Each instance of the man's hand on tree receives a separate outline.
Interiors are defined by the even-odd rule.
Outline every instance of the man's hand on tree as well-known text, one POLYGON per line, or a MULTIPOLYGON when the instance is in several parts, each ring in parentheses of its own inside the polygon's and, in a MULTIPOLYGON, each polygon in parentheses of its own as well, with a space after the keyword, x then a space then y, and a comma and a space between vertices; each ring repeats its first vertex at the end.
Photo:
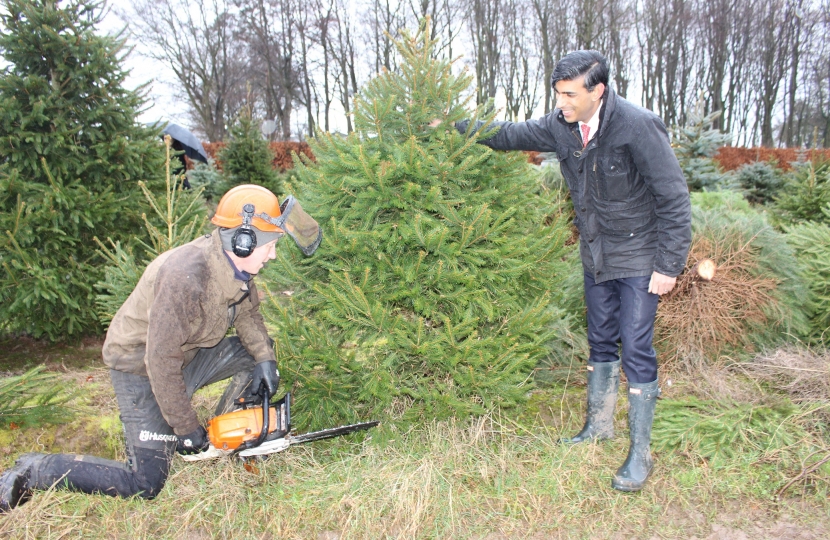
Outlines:
POLYGON ((433 128, 438 127, 443 121, 444 120, 438 119, 433 119, 428 125, 428 127, 433 128))
POLYGON ((176 451, 180 454, 184 455, 197 454, 207 450, 209 448, 210 442, 204 427, 200 426, 195 431, 183 436, 178 436, 176 451))
POLYGON ((664 275, 655 271, 653 271, 647 292, 660 295, 668 294, 675 286, 677 278, 664 275))
POLYGON ((265 385, 268 391, 269 395, 273 396, 276 392, 279 385, 280 379, 279 373, 276 365, 276 361, 261 362, 256 364, 252 373, 252 381, 251 392, 258 395, 261 386, 265 385))

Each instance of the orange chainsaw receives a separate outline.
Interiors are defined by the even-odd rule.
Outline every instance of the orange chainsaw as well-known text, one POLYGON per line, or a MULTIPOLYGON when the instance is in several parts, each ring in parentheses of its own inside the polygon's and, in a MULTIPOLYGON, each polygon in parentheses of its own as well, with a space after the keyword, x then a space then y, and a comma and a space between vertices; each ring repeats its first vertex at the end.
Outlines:
POLYGON ((297 435, 292 433, 290 410, 291 394, 287 393, 278 401, 271 403, 268 392, 263 385, 259 400, 240 398, 236 403, 241 409, 212 418, 207 424, 207 432, 211 444, 207 451, 197 454, 180 456, 186 461, 198 461, 226 456, 237 456, 243 458, 266 455, 282 451, 293 445, 341 436, 346 434, 371 428, 378 425, 378 421, 367 422, 348 425, 297 435), (267 403, 267 408, 261 405, 267 403))

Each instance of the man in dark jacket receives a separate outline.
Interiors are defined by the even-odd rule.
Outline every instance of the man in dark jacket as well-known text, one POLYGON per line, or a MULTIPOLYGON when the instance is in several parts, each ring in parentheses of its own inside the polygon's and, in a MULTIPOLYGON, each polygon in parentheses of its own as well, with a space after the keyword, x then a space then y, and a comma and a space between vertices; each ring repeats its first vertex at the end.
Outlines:
MULTIPOLYGON (((656 355, 652 345, 653 329, 659 296, 671 291, 686 261, 691 238, 690 201, 686 182, 670 144, 665 126, 658 116, 617 96, 608 86, 609 72, 606 59, 596 51, 576 51, 565 56, 554 69, 551 82, 557 97, 556 109, 542 118, 521 123, 497 122, 498 132, 481 143, 494 149, 555 152, 574 204, 583 266, 590 355, 588 363, 587 418, 581 433, 562 442, 576 443, 613 437, 613 417, 622 365, 629 384, 629 421, 631 445, 628 456, 613 478, 612 487, 625 491, 641 490, 653 467, 649 447, 656 398, 659 394, 656 355), (622 361, 617 353, 622 344, 622 361)), ((461 122, 455 127, 463 133, 468 132, 468 122, 461 122)))
POLYGON ((275 259, 275 243, 287 232, 308 255, 319 245, 322 233, 291 196, 282 207, 274 194, 261 186, 244 185, 235 187, 223 196, 211 221, 218 227, 212 233, 162 254, 147 266, 135 289, 116 314, 109 327, 102 352, 105 364, 109 367, 124 429, 128 460, 126 464, 90 456, 62 454, 25 454, 0 477, 0 512, 8 511, 27 499, 32 490, 49 488, 53 484, 81 492, 126 497, 137 495, 148 499, 157 496, 166 481, 173 454, 197 454, 209 448, 208 437, 189 401, 195 390, 212 383, 231 378, 216 410, 216 415, 229 411, 237 397, 254 395, 264 386, 272 396, 276 391, 280 380, 273 347, 259 310, 259 296, 253 279, 268 261, 275 259), (230 326, 235 327, 237 336, 226 337, 230 326))

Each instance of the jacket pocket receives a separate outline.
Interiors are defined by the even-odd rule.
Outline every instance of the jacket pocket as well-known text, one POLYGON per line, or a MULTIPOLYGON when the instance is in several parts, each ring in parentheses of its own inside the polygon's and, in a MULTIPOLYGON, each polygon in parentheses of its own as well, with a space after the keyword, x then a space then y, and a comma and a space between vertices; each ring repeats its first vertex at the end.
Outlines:
POLYGON ((620 201, 627 200, 631 195, 631 173, 632 169, 627 151, 624 148, 613 149, 604 155, 599 157, 600 181, 600 195, 604 200, 611 201, 620 201))
POLYGON ((601 233, 613 236, 635 236, 655 229, 656 225, 656 215, 649 216, 640 216, 624 218, 614 218, 603 220, 600 226, 601 233))
POLYGON ((656 214, 654 210, 654 201, 640 198, 633 201, 597 204, 597 213, 600 231, 604 234, 615 236, 630 236, 639 234, 656 227, 656 214))

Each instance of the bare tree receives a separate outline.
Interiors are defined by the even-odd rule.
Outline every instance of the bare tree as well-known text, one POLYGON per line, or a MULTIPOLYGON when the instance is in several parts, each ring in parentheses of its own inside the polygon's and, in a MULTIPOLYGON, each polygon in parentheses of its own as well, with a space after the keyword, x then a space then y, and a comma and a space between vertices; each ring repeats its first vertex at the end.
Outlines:
POLYGON ((439 41, 435 54, 450 58, 463 56, 475 73, 476 101, 480 106, 492 98, 504 99, 506 117, 515 120, 528 117, 541 102, 547 114, 555 104, 550 78, 556 62, 572 49, 595 48, 608 57, 615 88, 621 96, 631 98, 632 87, 640 87, 640 104, 655 111, 669 125, 684 124, 687 111, 703 97, 706 111, 722 110, 718 126, 738 143, 795 146, 810 144, 829 145, 830 129, 830 0, 355 0, 310 0, 301 4, 296 0, 136 0, 130 27, 154 59, 168 64, 176 75, 178 91, 199 131, 212 140, 220 140, 246 98, 246 82, 251 84, 250 105, 279 124, 278 139, 292 136, 292 122, 299 121, 310 136, 318 125, 324 129, 352 129, 351 105, 364 77, 383 70, 395 70, 400 59, 393 43, 402 28, 414 29, 429 16, 431 37, 439 41))
MULTIPOLYGON (((305 109, 306 117, 306 131, 309 136, 313 136, 318 122, 316 114, 320 109, 319 96, 317 90, 316 81, 311 69, 314 64, 313 55, 315 42, 327 31, 329 18, 324 14, 320 16, 324 9, 321 0, 310 0, 304 4, 305 9, 299 10, 294 19, 297 38, 300 99, 299 103, 305 109)), ((324 101, 326 113, 324 125, 324 130, 329 131, 328 110, 331 101, 326 94, 324 101)), ((324 58, 325 82, 328 83, 328 69, 324 58)))
POLYGON ((500 30, 502 25, 501 15, 503 0, 469 0, 467 17, 474 49, 472 55, 475 67, 476 93, 476 101, 478 105, 483 105, 491 98, 495 98, 497 89, 502 46, 502 34, 500 30))
POLYGON ((363 20, 369 33, 363 38, 373 53, 372 65, 375 73, 379 73, 383 70, 391 71, 397 65, 395 47, 390 38, 396 37, 404 24, 403 14, 401 13, 395 0, 370 0, 370 5, 363 20))
POLYGON ((722 132, 733 133, 733 144, 742 138, 747 138, 749 122, 754 96, 751 63, 745 60, 751 55, 753 39, 753 29, 754 23, 751 6, 753 0, 738 0, 734 12, 732 29, 727 47, 730 52, 726 76, 728 80, 722 116, 723 120, 721 126, 722 132))
POLYGON ((553 109, 555 101, 550 83, 552 73, 556 63, 566 52, 572 48, 570 37, 575 34, 575 28, 571 18, 559 16, 570 9, 569 0, 531 0, 535 16, 537 45, 540 49, 542 70, 543 70, 542 81, 544 88, 543 102, 545 115, 553 109))
POLYGON ((223 140, 227 127, 234 117, 246 94, 244 74, 248 67, 244 44, 235 35, 236 21, 224 0, 136 0, 132 7, 135 16, 130 17, 133 35, 146 46, 147 53, 152 59, 169 64, 177 79, 179 96, 190 108, 189 112, 197 125, 196 129, 212 141, 223 140))
POLYGON ((629 84, 631 80, 636 56, 632 46, 631 39, 634 23, 634 2, 630 0, 608 0, 604 14, 606 31, 601 41, 602 50, 608 59, 612 76, 614 80, 616 92, 623 97, 627 96, 629 84))
POLYGON ((340 91, 340 102, 345 114, 347 133, 351 133, 353 129, 351 111, 351 102, 358 90, 355 60, 356 62, 354 38, 351 19, 346 5, 342 0, 338 0, 334 4, 335 8, 334 15, 338 23, 337 41, 331 41, 333 57, 337 59, 339 70, 339 76, 337 81, 340 91))
POLYGON ((642 83, 642 102, 644 106, 656 112, 667 125, 674 125, 685 118, 689 100, 690 84, 694 62, 692 53, 693 45, 689 31, 691 27, 691 0, 671 0, 667 2, 660 0, 642 0, 639 8, 635 11, 642 83))
POLYGON ((505 116, 507 120, 518 121, 520 112, 524 110, 526 120, 530 116, 540 101, 539 89, 540 67, 539 56, 534 50, 531 30, 528 26, 532 20, 528 15, 531 6, 521 0, 505 0, 503 14, 506 51, 502 56, 503 61, 499 74, 499 81, 505 97, 505 116))
MULTIPOLYGON (((700 88, 707 88, 704 97, 705 108, 704 114, 716 111, 724 112, 724 85, 728 83, 726 76, 730 55, 730 35, 734 28, 737 4, 736 0, 700 0, 696 7, 699 19, 697 26, 700 33, 699 44, 705 48, 706 56, 704 60, 706 68, 698 70, 701 78, 700 88)), ((712 128, 721 129, 725 115, 721 114, 712 122, 712 128)))
POLYGON ((436 56, 445 55, 448 60, 455 60, 454 56, 453 47, 461 32, 463 2, 459 2, 455 0, 435 0, 441 6, 437 13, 435 23, 436 36, 443 36, 435 48, 435 52, 436 56))
POLYGON ((771 146, 775 144, 773 128, 774 115, 781 82, 789 66, 792 38, 792 26, 788 23, 794 15, 793 0, 761 0, 756 2, 755 9, 758 15, 757 26, 756 56, 758 60, 758 75, 761 82, 759 89, 757 115, 760 126, 760 141, 762 146, 771 146))
POLYGON ((792 92, 792 68, 791 72, 789 104, 787 122, 793 146, 822 147, 830 147, 830 39, 830 0, 823 0, 819 6, 815 2, 799 3, 795 14, 798 19, 798 33, 800 37, 798 82, 794 102, 792 92))
POLYGON ((794 0, 793 5, 793 18, 789 21, 791 34, 791 51, 790 55, 789 84, 787 90, 787 97, 785 113, 785 120, 782 124, 779 141, 788 147, 797 144, 797 134, 795 128, 796 106, 796 97, 802 48, 802 19, 804 15, 804 0, 794 0))
POLYGON ((573 11, 576 24, 576 47, 579 49, 600 49, 599 40, 606 30, 605 22, 603 16, 607 6, 608 0, 573 0, 573 11))
POLYGON ((294 14, 301 14, 306 10, 298 10, 295 0, 236 0, 242 25, 239 33, 247 41, 249 63, 251 67, 248 78, 255 90, 255 94, 266 118, 275 120, 277 127, 276 133, 283 141, 292 137, 291 120, 295 105, 302 97, 302 82, 300 78, 304 71, 298 64, 295 51, 297 47, 297 22, 294 18, 294 14))

